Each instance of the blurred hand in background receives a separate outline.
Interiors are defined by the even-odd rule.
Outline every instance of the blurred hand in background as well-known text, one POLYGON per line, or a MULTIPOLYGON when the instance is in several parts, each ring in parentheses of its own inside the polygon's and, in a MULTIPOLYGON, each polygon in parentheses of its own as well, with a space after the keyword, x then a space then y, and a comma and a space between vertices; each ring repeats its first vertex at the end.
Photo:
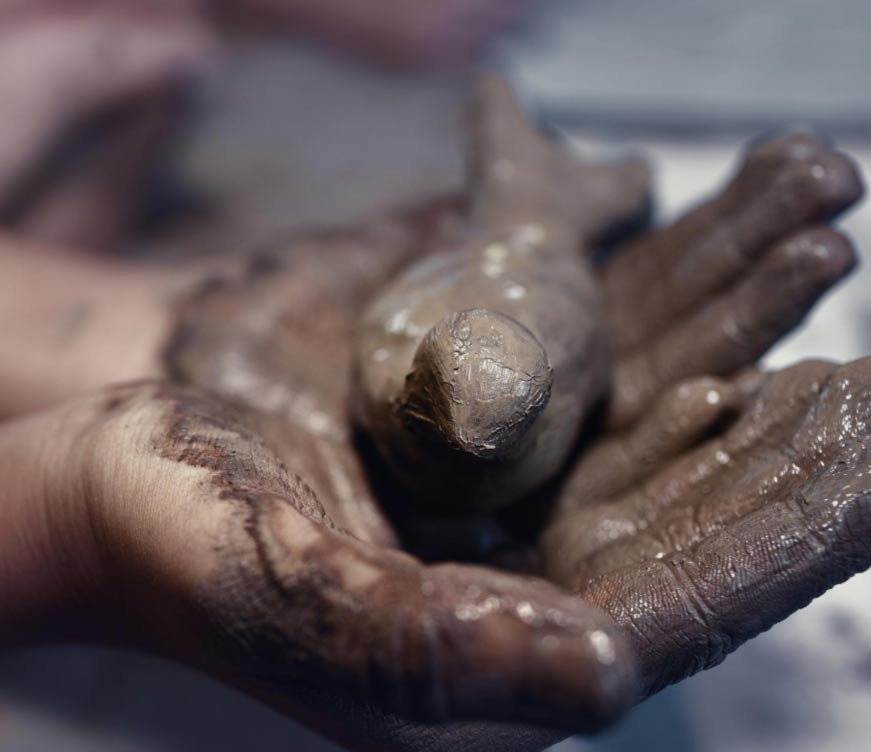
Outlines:
POLYGON ((0 223, 18 233, 44 241, 92 249, 116 248, 130 227, 149 175, 176 123, 183 92, 213 69, 228 39, 241 31, 316 38, 371 62, 411 68, 460 68, 470 65, 491 38, 516 19, 529 0, 444 0, 440 2, 407 2, 400 0, 108 0, 0 0, 0 96, 6 115, 0 142, 0 223))

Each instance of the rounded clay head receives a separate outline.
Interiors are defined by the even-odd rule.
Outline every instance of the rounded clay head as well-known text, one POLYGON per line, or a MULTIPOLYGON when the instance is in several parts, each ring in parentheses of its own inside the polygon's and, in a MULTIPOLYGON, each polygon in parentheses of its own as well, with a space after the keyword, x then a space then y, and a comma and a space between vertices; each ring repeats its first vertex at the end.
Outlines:
POLYGON ((452 449, 483 460, 505 458, 518 446, 548 402, 553 379, 553 372, 544 347, 526 327, 510 317, 487 310, 474 309, 449 314, 427 333, 416 352, 411 373, 407 378, 404 401, 400 408, 409 427, 452 449))

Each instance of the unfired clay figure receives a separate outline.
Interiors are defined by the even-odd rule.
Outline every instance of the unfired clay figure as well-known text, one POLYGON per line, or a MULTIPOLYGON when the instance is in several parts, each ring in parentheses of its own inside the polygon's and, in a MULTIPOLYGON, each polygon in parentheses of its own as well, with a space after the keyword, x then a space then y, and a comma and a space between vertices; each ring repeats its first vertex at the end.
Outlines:
POLYGON ((585 249, 604 203, 612 221, 630 220, 641 204, 648 180, 644 166, 630 162, 611 172, 581 163, 545 139, 524 121, 503 81, 494 78, 483 81, 473 123, 475 172, 466 229, 452 245, 409 267, 377 296, 364 312, 355 349, 355 405, 359 421, 415 499, 466 512, 496 508, 517 500, 555 474, 577 439, 584 418, 605 393, 611 367, 602 303, 585 249))

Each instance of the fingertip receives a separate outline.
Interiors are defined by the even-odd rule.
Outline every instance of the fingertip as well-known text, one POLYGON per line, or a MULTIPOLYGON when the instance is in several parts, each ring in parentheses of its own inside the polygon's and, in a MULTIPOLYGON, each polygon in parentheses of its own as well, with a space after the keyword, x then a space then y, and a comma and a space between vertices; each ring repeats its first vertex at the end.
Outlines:
MULTIPOLYGON (((453 633, 442 654, 443 688, 431 694, 446 698, 451 719, 506 720, 561 729, 574 732, 599 730, 614 722, 636 702, 639 684, 635 654, 626 636, 607 616, 578 599, 544 582, 516 579, 483 570, 469 570, 471 584, 451 603, 449 633, 453 633), (520 585, 508 584, 509 579, 520 585)), ((466 568, 451 567, 456 573, 466 568)))
POLYGON ((557 693, 567 689, 567 709, 572 728, 590 732, 599 731, 611 725, 626 713, 636 702, 639 691, 635 654, 623 632, 615 625, 604 623, 569 640, 574 644, 562 651, 554 648, 547 636, 538 639, 538 650, 549 679, 556 682, 557 693), (586 709, 585 716, 578 725, 577 708, 579 698, 586 709), (585 662, 592 667, 588 677, 575 667, 585 662))
POLYGON ((864 185, 857 163, 850 157, 840 152, 831 152, 828 157, 812 163, 808 168, 811 178, 818 186, 821 194, 824 198, 823 219, 835 217, 854 205, 861 199, 865 192, 864 185))
POLYGON ((794 211, 800 208, 807 221, 824 221, 836 216, 857 202, 865 191, 857 164, 848 156, 834 149, 826 139, 809 132, 796 132, 757 143, 748 151, 744 168, 739 175, 739 179, 749 180, 759 186, 769 185, 774 190, 778 200, 792 206, 794 211))
POLYGON ((857 256, 851 241, 841 233, 829 227, 819 227, 804 231, 781 244, 775 251, 774 264, 784 266, 785 270, 800 274, 808 280, 823 285, 827 288, 850 273, 856 266, 857 256))

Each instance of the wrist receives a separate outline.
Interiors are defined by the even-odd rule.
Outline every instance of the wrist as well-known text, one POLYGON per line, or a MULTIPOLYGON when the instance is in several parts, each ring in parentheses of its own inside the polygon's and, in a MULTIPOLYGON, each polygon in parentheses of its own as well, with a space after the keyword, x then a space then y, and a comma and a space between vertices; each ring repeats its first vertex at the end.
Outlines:
POLYGON ((79 404, 0 424, 0 646, 5 646, 63 639, 90 639, 93 628, 101 622, 99 614, 106 601, 107 588, 88 508, 88 489, 82 459, 88 440, 90 418, 79 404))

